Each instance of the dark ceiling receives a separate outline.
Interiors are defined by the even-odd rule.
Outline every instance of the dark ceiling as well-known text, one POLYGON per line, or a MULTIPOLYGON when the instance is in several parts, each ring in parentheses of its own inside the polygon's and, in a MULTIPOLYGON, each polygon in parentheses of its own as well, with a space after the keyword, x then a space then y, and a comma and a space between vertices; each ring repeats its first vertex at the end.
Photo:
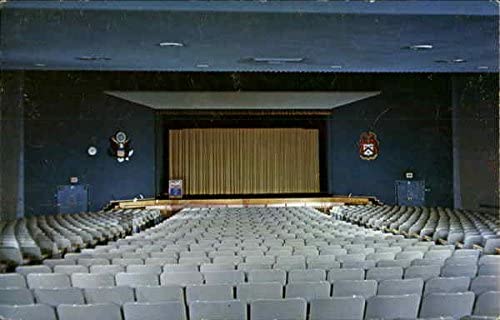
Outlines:
POLYGON ((4 3, 1 12, 1 60, 3 70, 81 70, 239 72, 436 72, 456 73, 499 72, 498 37, 498 3, 491 1, 373 1, 92 1, 88 2, 32 1, 15 1, 4 3))

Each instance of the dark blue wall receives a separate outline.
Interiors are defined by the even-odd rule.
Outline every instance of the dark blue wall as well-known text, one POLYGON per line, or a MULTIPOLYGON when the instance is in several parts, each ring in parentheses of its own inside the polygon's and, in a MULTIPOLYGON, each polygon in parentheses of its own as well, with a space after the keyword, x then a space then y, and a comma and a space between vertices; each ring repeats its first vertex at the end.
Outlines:
POLYGON ((330 152, 329 193, 336 194, 373 195, 385 203, 391 204, 395 203, 395 180, 403 178, 405 170, 414 170, 417 179, 424 179, 429 190, 426 194, 426 205, 452 206, 453 200, 452 171, 452 149, 450 111, 451 104, 450 99, 449 82, 441 77, 436 79, 431 77, 397 76, 392 79, 387 78, 376 85, 382 92, 380 96, 335 109, 329 121, 330 141, 329 146, 330 152), (361 132, 371 130, 377 134, 380 142, 380 154, 375 161, 366 161, 359 158, 358 143, 361 132))
POLYGON ((154 154, 155 138, 154 112, 149 109, 105 96, 104 91, 110 86, 106 79, 98 76, 84 77, 68 74, 53 76, 43 73, 28 77, 26 81, 25 112, 25 184, 26 200, 25 205, 26 215, 44 214, 57 212, 54 196, 58 185, 68 184, 70 175, 79 177, 80 183, 90 185, 90 210, 98 210, 111 200, 131 198, 141 193, 145 196, 154 196, 155 181, 154 173, 155 159, 154 154), (107 154, 109 139, 118 129, 126 131, 131 139, 135 153, 129 162, 119 163, 107 154), (98 147, 98 155, 90 158, 85 152, 90 144, 98 147))
MULTIPOLYGON (((412 169, 418 178, 425 179, 430 190, 427 194, 427 205, 451 206, 453 196, 451 128, 450 112, 451 106, 450 77, 446 75, 372 74, 337 75, 329 74, 241 74, 112 73, 68 73, 36 72, 27 74, 25 82, 25 186, 27 215, 56 212, 54 196, 58 185, 67 184, 70 176, 79 176, 81 183, 90 185, 91 210, 97 210, 113 199, 131 198, 141 193, 146 196, 155 196, 155 177, 161 178, 163 165, 161 153, 163 142, 162 134, 155 135, 155 114, 152 110, 103 95, 104 90, 233 90, 350 91, 383 91, 380 96, 335 109, 330 118, 300 117, 300 121, 328 122, 326 145, 329 156, 325 170, 328 177, 327 192, 334 194, 373 195, 386 203, 394 203, 394 181, 402 177, 405 170, 412 169), (119 164, 106 153, 110 137, 118 128, 129 132, 136 153, 129 163, 119 164), (381 144, 380 157, 374 161, 364 161, 359 158, 357 145, 360 133, 371 129, 378 134, 381 144), (96 144, 100 152, 96 158, 87 157, 86 150, 90 144, 96 144)), ((161 190, 161 179, 156 182, 161 190)))

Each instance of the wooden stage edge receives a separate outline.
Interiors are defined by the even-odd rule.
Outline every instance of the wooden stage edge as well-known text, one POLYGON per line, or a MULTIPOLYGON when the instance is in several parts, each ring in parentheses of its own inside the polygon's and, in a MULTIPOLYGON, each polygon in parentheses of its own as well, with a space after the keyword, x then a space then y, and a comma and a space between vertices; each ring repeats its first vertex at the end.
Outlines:
POLYGON ((330 197, 314 197, 282 198, 250 198, 228 199, 147 199, 133 200, 113 201, 109 204, 111 208, 131 209, 136 208, 154 208, 169 211, 176 211, 183 208, 196 207, 290 207, 303 206, 312 207, 320 209, 325 209, 344 204, 351 205, 381 204, 375 197, 351 196, 332 196, 330 197))

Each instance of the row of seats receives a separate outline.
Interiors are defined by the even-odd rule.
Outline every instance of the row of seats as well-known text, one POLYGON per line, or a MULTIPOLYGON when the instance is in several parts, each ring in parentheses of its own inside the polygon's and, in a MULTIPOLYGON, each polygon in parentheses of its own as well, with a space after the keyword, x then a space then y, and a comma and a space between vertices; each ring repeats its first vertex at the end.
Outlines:
POLYGON ((162 215, 156 210, 113 210, 93 213, 68 214, 58 215, 37 216, 7 221, 0 221, 0 263, 11 265, 19 265, 30 262, 39 261, 46 257, 65 252, 71 252, 89 246, 94 246, 98 243, 112 239, 123 237, 135 229, 140 229, 160 221, 162 215))
MULTIPOLYGON (((67 273, 32 273, 26 274, 26 279, 23 274, 0 274, 0 288, 25 288, 64 287, 88 285, 93 284, 97 286, 122 285, 137 286, 174 284, 178 285, 201 284, 238 284, 248 282, 277 282, 283 284, 299 282, 322 281, 334 282, 340 280, 373 280, 377 281, 390 280, 413 279, 417 278, 425 281, 435 278, 449 279, 460 278, 471 280, 498 276, 499 269, 492 270, 491 275, 481 275, 477 276, 468 267, 477 267, 472 265, 450 265, 450 268, 441 270, 439 266, 434 265, 416 266, 411 266, 405 269, 398 267, 377 267, 366 270, 359 268, 343 268, 326 270, 322 269, 294 270, 287 271, 278 269, 262 269, 250 270, 245 272, 240 270, 204 271, 206 272, 169 270, 162 272, 159 265, 144 269, 142 265, 131 265, 128 272, 114 272, 117 270, 103 269, 97 269, 90 273, 82 273, 78 272, 72 273, 75 269, 71 270, 67 273)), ((60 266, 64 269, 68 266, 60 266)))
MULTIPOLYGON (((115 303, 126 319, 125 304, 148 304, 143 313, 153 309, 152 304, 176 303, 183 312, 171 319, 350 319, 342 315, 341 306, 349 303, 332 303, 341 299, 352 299, 363 302, 345 310, 358 313, 351 319, 459 317, 473 315, 491 317, 500 313, 499 298, 500 256, 485 255, 479 250, 457 248, 453 245, 442 245, 433 241, 422 241, 334 219, 312 208, 289 208, 194 208, 186 209, 153 227, 106 244, 65 254, 64 259, 47 259, 43 265, 18 267, 15 273, 0 277, 0 287, 8 298, 17 290, 26 297, 27 306, 48 305, 58 310, 71 302, 38 298, 41 292, 74 291, 76 296, 83 296, 84 306, 94 306, 98 301, 115 303), (127 291, 129 300, 121 300, 119 292, 127 291), (230 310, 232 305, 245 312, 232 314, 230 310), (304 312, 289 314, 285 312, 302 308, 304 312), (270 308, 261 307, 261 300, 268 301, 270 308), (207 306, 199 310, 193 305, 207 306), (326 313, 320 312, 322 305, 326 313)), ((6 298, 2 305, 14 309, 15 302, 6 298)))
POLYGON ((500 246, 500 218, 497 213, 471 211, 458 209, 417 207, 397 206, 345 206, 340 209, 336 208, 334 214, 341 219, 379 230, 392 230, 420 237, 430 237, 434 240, 440 239, 454 245, 460 243, 466 248, 472 248, 475 244, 484 247, 484 253, 494 254, 500 246))
POLYGON ((309 302, 301 298, 269 299, 259 299, 246 303, 240 300, 208 301, 194 301, 190 303, 187 312, 185 305, 176 301, 148 302, 126 302, 121 305, 113 303, 77 304, 60 304, 55 307, 45 304, 17 305, 0 305, 0 314, 12 319, 23 319, 56 320, 56 309, 58 320, 92 320, 96 319, 119 320, 159 320, 163 319, 176 320, 199 320, 215 319, 236 320, 267 320, 271 319, 310 320, 330 320, 395 319, 415 319, 419 317, 423 319, 458 319, 473 313, 481 319, 495 319, 488 306, 500 297, 491 293, 485 293, 478 300, 474 307, 474 296, 471 292, 452 294, 433 294, 425 298, 420 305, 420 297, 412 294, 393 296, 382 295, 372 297, 366 300, 359 296, 314 299, 309 302))
POLYGON ((427 296, 434 293, 461 293, 470 291, 478 296, 487 292, 493 292, 497 290, 500 283, 500 277, 494 276, 481 276, 472 280, 466 277, 440 278, 432 278, 425 281, 420 278, 376 280, 336 280, 332 283, 323 280, 290 282, 285 285, 283 280, 266 277, 245 283, 217 284, 201 284, 197 281, 184 281, 182 285, 175 281, 162 281, 161 285, 154 277, 143 275, 117 276, 116 280, 110 277, 95 277, 91 281, 86 277, 79 277, 77 273, 72 279, 72 288, 69 279, 61 277, 44 277, 33 276, 28 279, 30 289, 20 286, 0 289, 0 304, 13 304, 20 305, 33 303, 35 298, 40 303, 47 303, 53 305, 64 303, 81 303, 80 295, 80 289, 85 289, 86 294, 90 293, 91 297, 87 297, 87 301, 93 302, 102 301, 120 303, 134 301, 133 289, 136 289, 137 301, 154 302, 165 300, 175 300, 184 301, 184 289, 187 303, 198 300, 212 301, 233 299, 236 291, 236 298, 245 301, 263 298, 274 299, 300 297, 308 300, 322 298, 350 296, 354 295, 369 298, 376 295, 395 295, 414 294, 419 296, 427 296), (77 294, 76 298, 71 297, 77 294), (52 279, 53 283, 48 282, 52 279))

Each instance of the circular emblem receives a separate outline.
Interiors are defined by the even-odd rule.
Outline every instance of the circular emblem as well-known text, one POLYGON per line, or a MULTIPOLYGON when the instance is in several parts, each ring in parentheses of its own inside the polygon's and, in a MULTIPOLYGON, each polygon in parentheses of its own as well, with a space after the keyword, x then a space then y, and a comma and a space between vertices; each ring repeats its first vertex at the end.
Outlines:
POLYGON ((115 135, 115 138, 118 143, 122 143, 122 144, 126 142, 127 141, 127 137, 126 133, 122 131, 118 131, 115 135))
POLYGON ((91 156, 95 156, 97 153, 97 148, 94 146, 90 146, 87 150, 88 155, 91 156))

